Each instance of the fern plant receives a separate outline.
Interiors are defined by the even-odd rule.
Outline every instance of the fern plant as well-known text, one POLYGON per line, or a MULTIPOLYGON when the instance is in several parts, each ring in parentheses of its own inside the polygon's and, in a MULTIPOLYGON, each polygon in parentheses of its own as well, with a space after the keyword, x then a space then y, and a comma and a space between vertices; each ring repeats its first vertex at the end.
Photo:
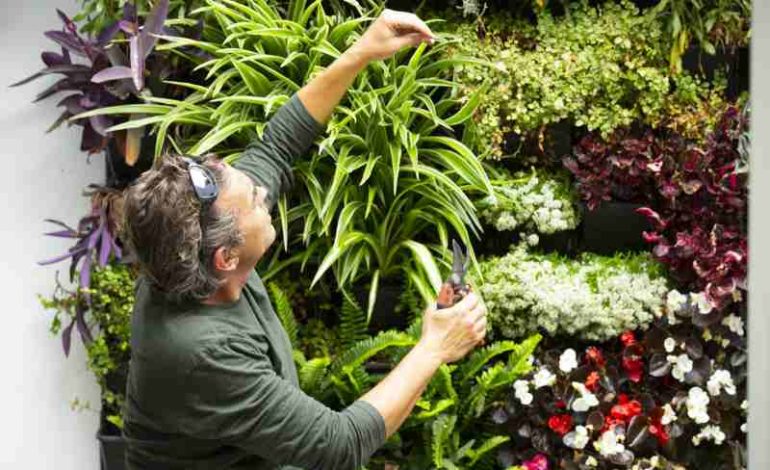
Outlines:
MULTIPOLYGON (((267 279, 292 263, 317 262, 314 284, 330 270, 344 291, 354 284, 370 284, 368 314, 373 307, 381 279, 403 276, 429 301, 442 283, 437 261, 449 255, 446 249, 450 232, 470 248, 471 236, 479 234, 480 226, 469 194, 488 195, 493 192, 487 174, 475 155, 454 136, 453 129, 470 118, 481 97, 481 93, 461 99, 451 78, 456 65, 484 65, 477 59, 445 56, 448 46, 458 39, 443 35, 435 47, 403 50, 390 59, 373 63, 359 75, 329 123, 327 132, 310 157, 296 163, 295 174, 300 184, 296 193, 277 201, 284 249, 295 248, 294 257, 277 250, 262 276, 267 279)), ((198 63, 198 69, 208 72, 206 84, 175 83, 192 91, 184 101, 147 97, 146 103, 101 110, 100 114, 145 114, 143 118, 124 123, 121 128, 152 125, 157 137, 156 155, 160 157, 166 144, 175 152, 197 155, 213 151, 234 161, 250 141, 261 134, 271 114, 305 83, 336 58, 361 35, 367 17, 347 19, 327 11, 321 1, 291 0, 285 14, 265 0, 209 0, 196 13, 206 20, 203 40, 167 36, 161 49, 170 50, 198 63), (196 49, 211 59, 204 61, 188 51, 196 49)))
MULTIPOLYGON (((412 448, 405 453, 404 468, 473 469, 488 468, 493 460, 492 450, 509 440, 508 436, 496 434, 492 427, 485 424, 485 413, 505 396, 515 380, 531 371, 530 359, 541 338, 535 335, 519 343, 508 341, 499 341, 477 350, 459 364, 441 366, 400 431, 391 439, 391 443, 412 443, 412 448)), ((295 351, 301 387, 305 392, 332 407, 344 407, 354 402, 376 383, 376 379, 363 367, 367 361, 386 352, 396 353, 390 357, 394 366, 419 339, 422 327, 419 317, 405 332, 385 331, 374 337, 366 336, 365 313, 353 301, 345 299, 339 328, 346 332, 342 335, 345 352, 335 359, 326 356, 307 360, 300 351, 295 351)), ((295 322, 289 304, 277 285, 271 283, 269 287, 278 311, 278 316, 287 328, 294 328, 295 322)))

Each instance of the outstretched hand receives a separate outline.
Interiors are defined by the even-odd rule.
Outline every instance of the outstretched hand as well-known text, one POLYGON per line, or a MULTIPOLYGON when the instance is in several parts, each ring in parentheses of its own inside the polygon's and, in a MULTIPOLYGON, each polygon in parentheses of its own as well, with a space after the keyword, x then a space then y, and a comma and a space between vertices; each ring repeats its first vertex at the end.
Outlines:
POLYGON ((435 42, 436 37, 425 23, 415 15, 411 13, 386 9, 370 26, 359 40, 352 47, 368 61, 388 58, 403 48, 409 46, 416 46, 424 42, 430 44, 435 42))

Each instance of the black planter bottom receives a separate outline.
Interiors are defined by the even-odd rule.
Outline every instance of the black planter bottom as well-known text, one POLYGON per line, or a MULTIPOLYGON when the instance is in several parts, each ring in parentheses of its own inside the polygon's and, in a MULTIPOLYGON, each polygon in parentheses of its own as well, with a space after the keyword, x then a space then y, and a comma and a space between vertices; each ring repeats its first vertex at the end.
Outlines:
POLYGON ((100 443, 100 466, 101 470, 125 470, 125 451, 126 447, 124 438, 119 435, 105 435, 97 432, 97 438, 100 443))

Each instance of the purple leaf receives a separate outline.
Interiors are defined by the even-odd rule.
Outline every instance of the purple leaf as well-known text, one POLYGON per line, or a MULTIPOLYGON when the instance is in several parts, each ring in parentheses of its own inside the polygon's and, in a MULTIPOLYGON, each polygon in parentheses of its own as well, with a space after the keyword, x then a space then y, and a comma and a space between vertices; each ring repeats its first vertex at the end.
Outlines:
POLYGON ((46 131, 46 133, 49 133, 56 129, 63 123, 73 115, 67 111, 64 111, 57 119, 46 131))
POLYGON ((68 356, 70 351, 71 339, 72 330, 75 323, 74 318, 71 323, 62 331, 62 344, 65 356, 68 356))
POLYGON ((111 239, 112 237, 109 231, 109 227, 107 226, 105 221, 105 226, 100 242, 99 261, 99 265, 103 267, 108 263, 109 256, 111 249, 111 239))
POLYGON ((72 257, 78 254, 85 252, 87 248, 82 248, 72 252, 68 252, 67 254, 57 256, 53 258, 38 262, 40 266, 53 264, 72 257))
MULTIPOLYGON (((81 265, 80 269, 79 282, 80 288, 84 289, 88 289, 90 285, 90 280, 91 260, 90 256, 85 256, 81 265)), ((88 296, 87 292, 85 296, 88 296)))
POLYGON ((85 151, 90 153, 94 153, 100 151, 104 145, 104 138, 96 132, 88 121, 85 122, 81 141, 81 151, 85 151))
POLYGON ((120 29, 127 34, 132 35, 136 35, 138 32, 138 25, 133 21, 125 20, 121 20, 118 24, 120 29))
POLYGON ((142 48, 142 40, 141 36, 133 36, 130 40, 130 61, 132 73, 133 83, 136 89, 140 91, 143 89, 144 85, 145 62, 141 54, 142 48))
POLYGON ((98 46, 102 47, 109 43, 114 37, 120 29, 120 21, 115 21, 101 32, 97 38, 96 42, 98 46))
POLYGON ((52 219, 44 219, 45 222, 48 222, 59 226, 66 229, 74 232, 76 230, 65 223, 58 220, 52 219))
POLYGON ((44 235, 48 236, 64 238, 77 238, 78 235, 77 232, 70 230, 64 230, 60 231, 57 231, 44 233, 44 235))
POLYGON ((148 17, 140 34, 141 39, 140 43, 142 46, 142 56, 143 60, 148 57, 157 41, 156 35, 160 34, 168 14, 169 6, 169 0, 159 0, 159 1, 148 17))
POLYGON ((64 107, 70 114, 75 115, 85 111, 85 108, 81 104, 81 99, 82 95, 78 94, 73 94, 75 95, 70 95, 61 100, 57 105, 57 107, 64 107))
POLYGON ((130 61, 133 74, 133 82, 137 90, 142 90, 144 83, 144 60, 141 54, 142 49, 141 44, 141 36, 132 36, 130 40, 130 61))
POLYGON ((87 55, 84 50, 82 45, 73 34, 59 31, 48 31, 44 33, 46 37, 54 41, 63 47, 72 52, 81 56, 86 57, 87 55))
POLYGON ((121 248, 117 245, 116 238, 117 237, 110 237, 110 241, 112 246, 112 250, 114 254, 117 259, 121 259, 122 257, 122 252, 121 248))
POLYGON ((136 21, 136 10, 134 2, 125 2, 123 10, 123 15, 122 19, 129 21, 136 21))
POLYGON ((93 338, 89 329, 85 321, 85 308, 82 306, 78 306, 75 317, 75 321, 79 331, 82 341, 87 344, 93 341, 93 338))
POLYGON ((105 138, 108 134, 107 129, 112 126, 112 121, 106 116, 100 115, 89 117, 89 122, 95 131, 105 138))
POLYGON ((80 72, 83 73, 90 73, 91 68, 81 65, 71 65, 65 64, 63 65, 57 65, 46 68, 32 75, 10 85, 10 87, 15 87, 23 85, 43 76, 56 73, 68 74, 80 72))
POLYGON ((102 70, 91 77, 91 81, 94 83, 101 83, 109 81, 132 78, 132 69, 128 67, 122 66, 113 66, 102 70))
POLYGON ((40 55, 42 60, 46 66, 66 65, 71 64, 71 62, 68 57, 58 54, 54 52, 44 52, 40 55))

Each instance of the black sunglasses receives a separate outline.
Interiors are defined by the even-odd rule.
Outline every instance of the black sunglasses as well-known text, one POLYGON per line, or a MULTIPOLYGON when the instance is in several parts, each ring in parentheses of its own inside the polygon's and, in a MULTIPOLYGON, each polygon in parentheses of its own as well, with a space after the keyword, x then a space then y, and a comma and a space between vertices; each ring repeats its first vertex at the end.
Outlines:
MULTIPOLYGON (((218 196, 219 192, 219 188, 213 174, 210 169, 188 156, 182 156, 181 159, 186 163, 190 180, 196 196, 200 203, 199 223, 202 235, 204 233, 206 224, 203 222, 206 216, 209 208, 214 202, 218 196)), ((201 243, 199 250, 199 255, 202 261, 204 256, 201 243)))
POLYGON ((192 157, 183 156, 182 159, 187 165, 190 180, 197 198, 201 204, 201 215, 203 218, 203 213, 216 199, 219 193, 219 189, 213 174, 210 169, 197 162, 192 157))

